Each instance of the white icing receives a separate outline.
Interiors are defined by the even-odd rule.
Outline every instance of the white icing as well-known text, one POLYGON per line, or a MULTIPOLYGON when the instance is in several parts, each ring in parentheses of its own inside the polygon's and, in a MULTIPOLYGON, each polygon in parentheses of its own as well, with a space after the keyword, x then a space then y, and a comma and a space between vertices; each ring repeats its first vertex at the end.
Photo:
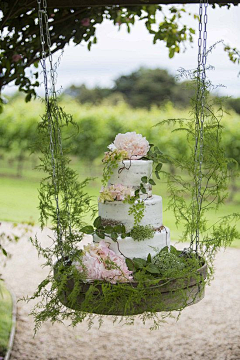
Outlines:
MULTIPOLYGON (((113 220, 121 223, 125 225, 127 232, 131 230, 134 225, 134 219, 133 215, 129 215, 128 212, 131 205, 127 203, 123 203, 122 201, 114 201, 112 202, 107 202, 98 204, 99 215, 102 219, 113 220)), ((155 195, 152 196, 144 201, 145 206, 144 215, 139 225, 150 225, 155 228, 159 228, 162 224, 162 197, 155 195)))
POLYGON ((109 185, 116 184, 120 184, 128 186, 139 186, 141 182, 141 178, 145 176, 149 178, 152 176, 152 160, 122 160, 124 161, 120 162, 118 168, 114 170, 114 172, 111 177, 109 181, 109 185))
MULTIPOLYGON (((107 237, 103 240, 110 244, 110 249, 114 251, 117 255, 123 254, 125 257, 132 258, 136 257, 146 259, 148 254, 150 253, 152 257, 164 247, 166 246, 170 246, 170 230, 166 227, 160 232, 156 230, 154 237, 150 239, 147 239, 143 241, 136 241, 131 237, 127 237, 123 239, 119 237, 116 243, 111 238, 107 237)), ((95 233, 92 241, 96 242, 102 241, 95 233)))

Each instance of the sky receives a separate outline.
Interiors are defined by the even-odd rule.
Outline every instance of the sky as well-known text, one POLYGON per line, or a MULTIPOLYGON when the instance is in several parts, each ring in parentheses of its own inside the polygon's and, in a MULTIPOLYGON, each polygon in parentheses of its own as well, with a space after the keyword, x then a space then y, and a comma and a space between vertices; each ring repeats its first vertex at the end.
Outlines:
MULTIPOLYGON (((125 25, 119 29, 107 20, 106 22, 98 26, 97 33, 98 43, 92 46, 90 53, 87 49, 86 44, 76 46, 73 44, 66 46, 58 70, 58 76, 57 89, 64 89, 73 84, 78 85, 85 83, 88 87, 100 86, 104 87, 113 85, 113 80, 119 76, 124 74, 128 74, 140 67, 157 68, 167 69, 173 76, 177 76, 179 68, 190 69, 196 68, 197 62, 197 34, 194 39, 194 44, 188 45, 186 50, 176 55, 173 59, 169 59, 168 54, 168 50, 163 43, 159 42, 153 46, 152 37, 145 28, 144 22, 137 22, 133 28, 130 34, 127 33, 125 25)), ((240 49, 240 6, 236 7, 232 6, 230 10, 221 8, 213 9, 209 6, 208 11, 208 30, 207 47, 212 45, 221 40, 226 44, 240 49)), ((240 77, 237 76, 240 71, 240 65, 232 64, 223 49, 223 44, 219 43, 208 59, 208 64, 213 66, 214 70, 208 71, 208 76, 214 85, 224 85, 216 90, 218 94, 236 97, 240 97, 240 77)), ((197 29, 198 25, 197 21, 187 16, 187 17, 181 21, 197 29)), ((198 5, 187 5, 186 9, 194 13, 198 13, 198 5)), ((13 85, 5 89, 5 93, 11 93, 16 89, 13 85)))

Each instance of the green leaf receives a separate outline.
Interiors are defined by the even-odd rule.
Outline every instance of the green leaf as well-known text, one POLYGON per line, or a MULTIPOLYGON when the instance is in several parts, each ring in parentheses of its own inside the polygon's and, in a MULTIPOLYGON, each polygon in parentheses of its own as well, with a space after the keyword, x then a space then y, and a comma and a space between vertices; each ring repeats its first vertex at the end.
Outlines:
POLYGON ((159 274, 160 272, 160 271, 157 266, 151 263, 149 263, 146 267, 146 271, 147 271, 152 274, 159 274))
MULTIPOLYGON (((175 247, 171 245, 170 248, 170 253, 174 254, 178 256, 180 252, 175 247)), ((165 247, 161 249, 160 253, 167 252, 169 252, 169 248, 170 247, 166 246, 165 247)))
POLYGON ((111 234, 114 230, 112 226, 111 225, 107 225, 105 228, 105 232, 109 234, 111 234))
POLYGON ((83 227, 80 231, 86 234, 93 234, 94 233, 94 229, 93 226, 87 226, 83 227))
POLYGON ((144 186, 141 184, 140 187, 141 192, 144 194, 146 194, 146 190, 144 186))
POLYGON ((163 247, 160 251, 160 253, 169 252, 169 250, 168 246, 163 247))
POLYGON ((147 257, 147 263, 151 263, 152 261, 151 254, 149 253, 147 257))
POLYGON ((124 233, 126 233, 126 229, 125 225, 121 224, 122 229, 122 233, 126 234, 124 233))
POLYGON ((155 181, 153 179, 149 179, 149 183, 152 185, 156 185, 155 181))
POLYGON ((114 232, 111 234, 111 238, 113 241, 117 241, 118 237, 118 234, 114 232))
POLYGON ((155 171, 159 172, 162 168, 163 164, 162 163, 158 163, 155 169, 155 171))
POLYGON ((156 145, 154 148, 155 153, 159 154, 163 154, 162 153, 158 147, 156 145))
POLYGON ((171 244, 170 248, 170 252, 178 256, 179 255, 179 251, 173 246, 171 244))
MULTIPOLYGON (((119 234, 119 233, 122 234, 120 233, 125 232, 123 230, 123 226, 121 225, 116 225, 113 229, 113 231, 119 234)), ((124 228, 125 230, 125 227, 124 228)))
POLYGON ((126 264, 129 270, 132 271, 134 270, 134 264, 132 260, 128 258, 126 258, 125 262, 126 260, 126 264))
POLYGON ((29 102, 30 101, 32 96, 30 92, 25 98, 25 102, 29 102))
POLYGON ((3 247, 2 249, 2 253, 6 256, 7 256, 7 252, 3 247))
POLYGON ((169 58, 173 58, 173 57, 175 53, 175 48, 170 48, 169 51, 169 58))
POLYGON ((158 180, 160 180, 159 172, 157 171, 155 171, 155 174, 158 180))
POLYGON ((90 51, 91 50, 92 42, 90 40, 87 46, 88 50, 90 51))
POLYGON ((145 265, 146 267, 146 260, 139 258, 133 258, 133 262, 136 269, 142 269, 145 265))
POLYGON ((101 216, 98 216, 94 221, 93 226, 94 224, 94 227, 98 228, 102 225, 101 220, 101 216))
POLYGON ((142 183, 147 183, 148 181, 148 180, 147 176, 143 176, 141 179, 142 183))
POLYGON ((105 239, 105 235, 104 232, 97 230, 96 233, 97 236, 102 239, 105 239))
POLYGON ((139 194, 140 190, 138 189, 136 190, 135 191, 135 197, 139 197, 139 194))

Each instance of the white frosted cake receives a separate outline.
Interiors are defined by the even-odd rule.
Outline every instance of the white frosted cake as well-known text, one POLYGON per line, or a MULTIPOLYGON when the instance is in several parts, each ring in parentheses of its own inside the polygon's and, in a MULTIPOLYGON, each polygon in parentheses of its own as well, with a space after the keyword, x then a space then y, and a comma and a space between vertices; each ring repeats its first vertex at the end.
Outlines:
MULTIPOLYGON (((117 239, 112 240, 110 237, 106 236, 104 240, 110 244, 110 249, 118 254, 122 254, 126 257, 131 258, 141 258, 146 259, 149 253, 153 256, 165 246, 170 246, 170 232, 168 228, 163 226, 162 207, 162 197, 157 195, 152 195, 152 185, 147 182, 144 183, 145 193, 139 192, 139 201, 144 202, 144 212, 138 226, 147 226, 152 228, 152 238, 141 239, 141 241, 136 241, 130 235, 123 238, 119 235, 117 239)), ((122 160, 114 170, 108 182, 108 187, 120 186, 134 190, 139 189, 143 177, 151 180, 153 163, 151 160, 144 160, 122 160)), ((112 201, 99 201, 98 205, 99 215, 101 218, 103 225, 112 225, 123 224, 126 229, 126 233, 130 234, 135 224, 134 218, 133 214, 129 214, 131 204, 126 201, 120 199, 112 201)), ((94 242, 99 242, 101 239, 94 233, 94 242)))

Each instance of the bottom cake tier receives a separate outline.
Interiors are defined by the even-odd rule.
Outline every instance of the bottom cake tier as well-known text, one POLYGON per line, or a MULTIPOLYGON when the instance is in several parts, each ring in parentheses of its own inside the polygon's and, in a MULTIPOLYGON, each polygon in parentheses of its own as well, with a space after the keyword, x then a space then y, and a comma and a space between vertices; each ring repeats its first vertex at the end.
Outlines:
MULTIPOLYGON (((166 246, 170 246, 170 231, 166 226, 160 231, 156 231, 153 238, 141 241, 137 241, 130 237, 123 238, 119 237, 117 241, 113 241, 110 237, 105 237, 104 241, 110 244, 110 249, 114 251, 115 253, 119 255, 121 254, 128 258, 139 258, 146 259, 149 253, 150 253, 152 257, 156 255, 162 248, 166 246)), ((93 242, 99 242, 102 240, 94 233, 93 238, 93 242)))

